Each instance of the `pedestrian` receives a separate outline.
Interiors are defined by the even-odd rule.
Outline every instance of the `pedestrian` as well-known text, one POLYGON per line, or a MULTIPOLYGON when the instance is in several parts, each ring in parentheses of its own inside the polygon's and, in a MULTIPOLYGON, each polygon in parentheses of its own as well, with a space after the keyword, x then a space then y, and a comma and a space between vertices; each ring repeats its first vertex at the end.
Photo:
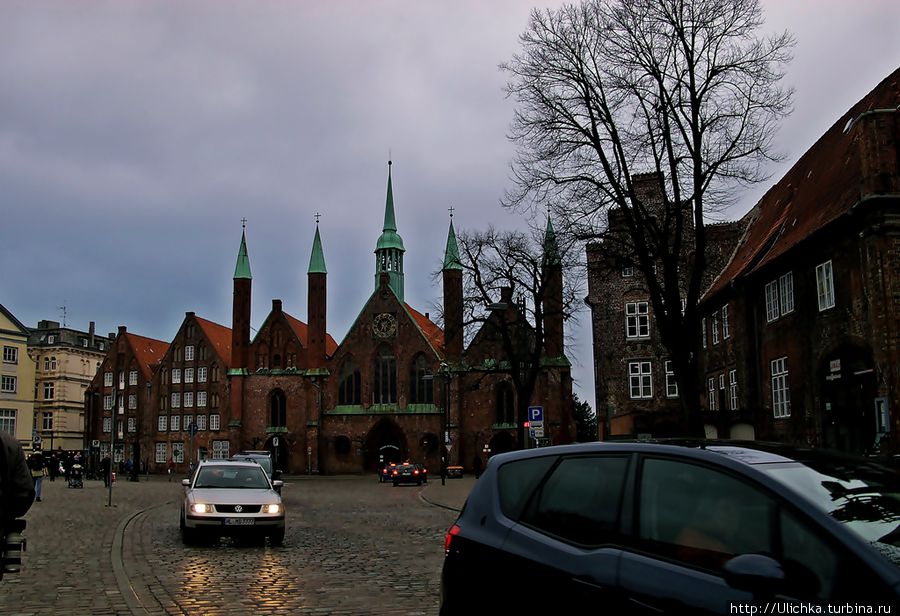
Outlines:
POLYGON ((4 430, 0 430, 0 537, 5 536, 9 523, 13 520, 24 515, 33 504, 35 497, 35 491, 34 484, 22 446, 13 436, 4 430))
POLYGON ((50 481, 54 483, 59 471, 60 461, 55 453, 51 453, 48 462, 48 473, 50 477, 50 481))
POLYGON ((172 476, 174 472, 174 461, 172 457, 170 457, 167 464, 167 469, 168 481, 171 482, 172 476))
POLYGON ((41 502, 42 498, 42 485, 45 465, 43 456, 40 450, 35 450, 28 459, 28 465, 31 474, 35 496, 35 501, 41 502))
POLYGON ((476 455, 473 460, 473 471, 476 479, 479 478, 482 471, 482 462, 480 456, 476 455))
POLYGON ((100 464, 100 471, 103 478, 104 484, 105 487, 109 487, 111 465, 111 461, 108 454, 101 459, 100 464))

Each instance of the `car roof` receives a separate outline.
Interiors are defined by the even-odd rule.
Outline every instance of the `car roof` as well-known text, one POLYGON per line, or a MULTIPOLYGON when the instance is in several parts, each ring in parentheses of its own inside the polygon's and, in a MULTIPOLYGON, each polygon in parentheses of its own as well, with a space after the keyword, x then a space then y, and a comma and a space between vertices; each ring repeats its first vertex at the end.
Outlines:
POLYGON ((254 467, 261 468, 258 463, 251 461, 228 459, 222 460, 218 459, 216 460, 211 460, 201 461, 199 467, 214 466, 224 466, 247 467, 254 467))

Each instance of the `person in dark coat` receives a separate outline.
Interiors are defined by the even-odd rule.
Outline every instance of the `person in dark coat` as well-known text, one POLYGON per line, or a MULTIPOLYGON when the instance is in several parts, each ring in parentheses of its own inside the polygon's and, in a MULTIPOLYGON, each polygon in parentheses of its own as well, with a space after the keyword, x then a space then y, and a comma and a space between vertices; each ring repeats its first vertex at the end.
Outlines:
POLYGON ((22 516, 28 511, 35 499, 34 483, 31 476, 21 444, 11 435, 4 430, 0 430, 0 535, 9 522, 14 519, 22 516))
POLYGON ((99 463, 100 467, 100 471, 103 478, 104 484, 105 487, 109 487, 111 464, 109 456, 105 456, 99 463))
POLYGON ((35 502, 41 502, 42 498, 42 486, 45 469, 45 461, 42 452, 36 449, 29 457, 27 463, 31 476, 35 493, 35 502))

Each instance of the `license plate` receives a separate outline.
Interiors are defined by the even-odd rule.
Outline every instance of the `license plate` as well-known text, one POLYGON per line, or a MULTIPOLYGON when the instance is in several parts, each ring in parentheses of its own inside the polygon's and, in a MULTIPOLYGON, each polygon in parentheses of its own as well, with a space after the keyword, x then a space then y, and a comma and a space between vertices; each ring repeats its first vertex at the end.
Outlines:
POLYGON ((254 525, 255 521, 253 518, 225 518, 224 524, 229 526, 234 525, 242 526, 245 525, 254 525))

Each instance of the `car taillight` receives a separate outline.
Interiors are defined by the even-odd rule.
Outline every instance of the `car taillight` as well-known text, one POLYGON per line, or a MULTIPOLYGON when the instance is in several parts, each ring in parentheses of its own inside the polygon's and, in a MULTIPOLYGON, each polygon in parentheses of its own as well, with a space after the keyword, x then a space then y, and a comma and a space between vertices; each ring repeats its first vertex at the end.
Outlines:
POLYGON ((394 475, 398 475, 398 471, 396 470, 394 470, 392 474, 394 475))
POLYGON ((415 475, 419 474, 419 470, 414 470, 413 473, 415 475))
POLYGON ((449 553, 451 547, 452 539, 459 534, 460 530, 457 524, 453 524, 447 532, 445 539, 445 555, 449 553))

